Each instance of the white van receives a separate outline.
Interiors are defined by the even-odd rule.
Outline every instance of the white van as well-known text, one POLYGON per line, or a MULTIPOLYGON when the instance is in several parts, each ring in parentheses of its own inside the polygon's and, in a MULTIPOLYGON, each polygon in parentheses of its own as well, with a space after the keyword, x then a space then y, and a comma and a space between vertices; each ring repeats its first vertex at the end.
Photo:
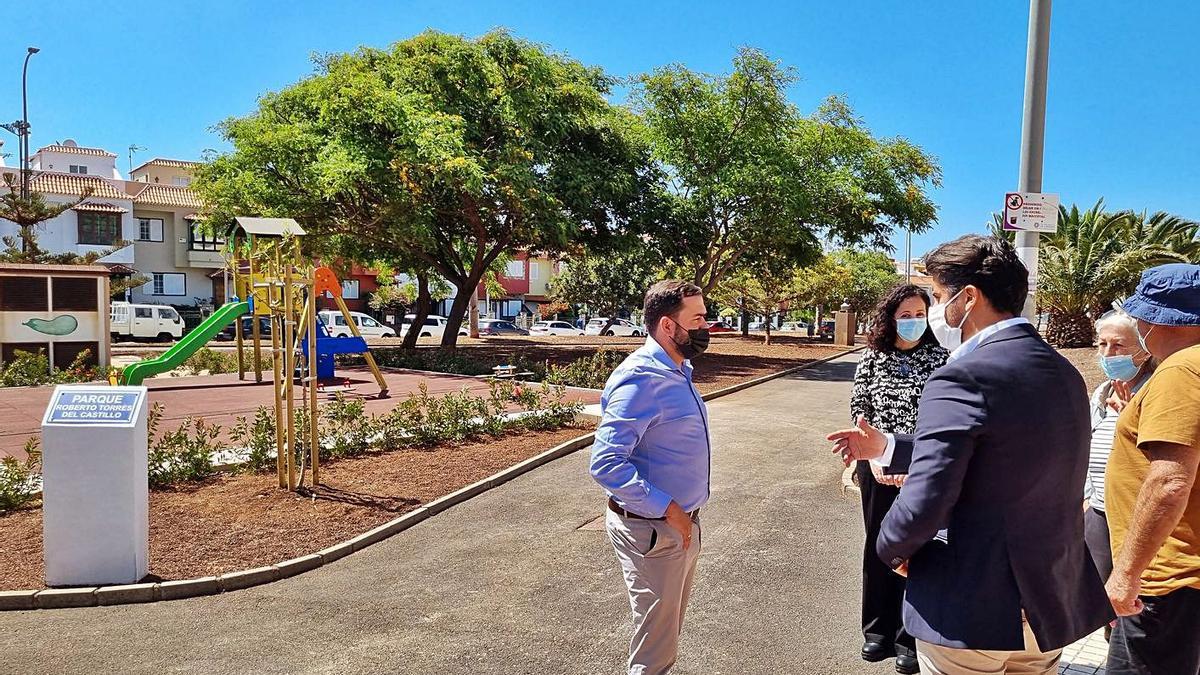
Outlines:
MULTIPOLYGON (((445 328, 448 322, 446 317, 431 314, 426 317, 423 325, 419 327, 418 337, 424 337, 441 338, 444 334, 445 328)), ((404 336, 410 328, 412 323, 415 318, 415 314, 407 314, 404 318, 403 323, 400 329, 400 335, 404 336)))
POLYGON ((110 331, 115 339, 126 338, 130 339, 147 338, 165 340, 182 338, 184 324, 179 314, 172 306, 133 304, 125 302, 112 302, 110 309, 110 331))
MULTIPOLYGON (((393 329, 380 323, 375 319, 365 314, 353 311, 348 313, 356 325, 360 334, 365 338, 386 337, 395 337, 396 333, 393 329)), ((347 337, 353 335, 344 315, 340 311, 332 310, 325 310, 317 313, 329 334, 334 337, 347 337)))

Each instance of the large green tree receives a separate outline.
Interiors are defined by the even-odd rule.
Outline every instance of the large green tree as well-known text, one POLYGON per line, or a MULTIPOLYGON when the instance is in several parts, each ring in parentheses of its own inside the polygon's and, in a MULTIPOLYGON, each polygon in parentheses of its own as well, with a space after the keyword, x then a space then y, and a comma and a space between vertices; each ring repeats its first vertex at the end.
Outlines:
MULTIPOLYGON (((728 277, 718 288, 713 297, 720 305, 737 309, 744 317, 754 315, 765 317, 764 344, 771 345, 771 329, 775 318, 795 308, 795 304, 805 299, 808 288, 802 281, 797 267, 783 256, 764 256, 743 267, 728 277)), ((747 326, 743 321, 744 334, 747 326)))
POLYGON ((606 332, 622 311, 641 307, 648 288, 659 275, 660 261, 657 255, 643 247, 630 246, 619 250, 588 254, 579 253, 563 260, 561 274, 550 283, 550 294, 556 300, 573 305, 586 304, 591 311, 609 320, 600 333, 606 332))
POLYGON ((648 209, 658 180, 637 117, 605 100, 615 81, 599 70, 498 30, 474 40, 430 31, 382 50, 370 48, 319 58, 315 74, 279 92, 264 96, 254 114, 224 122, 219 128, 235 149, 214 159, 199 171, 196 186, 213 210, 216 222, 244 214, 292 216, 300 220, 324 248, 367 254, 367 259, 412 259, 426 266, 457 288, 442 344, 453 345, 474 291, 495 260, 507 250, 560 251, 570 244, 605 243, 648 209))
POLYGON ((802 269, 799 274, 799 283, 804 304, 817 308, 818 322, 821 315, 836 312, 844 302, 856 313, 861 323, 866 320, 884 294, 902 280, 891 260, 885 253, 877 251, 862 251, 851 249, 840 249, 832 252, 813 265, 802 269))
POLYGON ((830 98, 813 113, 805 116, 786 96, 797 75, 755 49, 742 49, 734 60, 731 74, 715 76, 694 72, 681 65, 670 65, 639 79, 632 95, 633 108, 646 118, 654 153, 667 175, 672 217, 656 231, 664 250, 689 271, 694 282, 710 293, 739 266, 767 255, 785 255, 797 264, 811 264, 820 257, 822 238, 853 244, 864 242, 882 248, 894 227, 923 232, 935 218, 936 210, 925 190, 940 183, 940 170, 935 160, 905 138, 875 138, 841 98, 830 98))

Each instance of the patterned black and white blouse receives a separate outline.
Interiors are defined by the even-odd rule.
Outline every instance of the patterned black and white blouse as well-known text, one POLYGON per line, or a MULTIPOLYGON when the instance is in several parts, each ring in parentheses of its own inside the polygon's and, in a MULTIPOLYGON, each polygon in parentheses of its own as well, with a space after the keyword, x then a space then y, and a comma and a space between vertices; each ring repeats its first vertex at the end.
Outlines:
POLYGON ((949 354, 946 350, 935 343, 924 343, 910 350, 881 352, 869 349, 865 351, 856 369, 850 405, 852 421, 863 415, 868 423, 886 433, 915 433, 919 401, 925 385, 932 373, 945 364, 949 354))

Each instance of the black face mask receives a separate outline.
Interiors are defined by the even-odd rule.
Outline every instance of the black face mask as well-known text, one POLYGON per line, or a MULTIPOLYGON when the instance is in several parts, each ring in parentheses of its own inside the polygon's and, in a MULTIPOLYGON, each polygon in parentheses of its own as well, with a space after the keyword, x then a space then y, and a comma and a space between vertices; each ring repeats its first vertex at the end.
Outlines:
MULTIPOLYGON (((675 337, 675 331, 673 331, 672 337, 684 358, 690 360, 703 353, 708 347, 710 343, 710 333, 708 327, 685 330, 689 339, 685 342, 679 342, 675 337)), ((676 323, 677 328, 683 329, 682 326, 676 323)))

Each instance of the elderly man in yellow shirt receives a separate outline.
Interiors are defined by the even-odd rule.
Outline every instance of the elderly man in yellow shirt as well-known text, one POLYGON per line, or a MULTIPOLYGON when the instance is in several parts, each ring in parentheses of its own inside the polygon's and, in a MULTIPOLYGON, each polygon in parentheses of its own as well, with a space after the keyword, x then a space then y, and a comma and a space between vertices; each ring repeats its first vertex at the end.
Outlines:
POLYGON ((1160 360, 1162 365, 1121 414, 1106 472, 1106 497, 1115 567, 1106 588, 1119 618, 1109 644, 1108 674, 1200 675, 1200 484, 1195 481, 1200 460, 1200 265, 1171 264, 1145 271, 1136 293, 1124 303, 1124 310, 1138 321, 1137 332, 1144 349, 1160 360))

